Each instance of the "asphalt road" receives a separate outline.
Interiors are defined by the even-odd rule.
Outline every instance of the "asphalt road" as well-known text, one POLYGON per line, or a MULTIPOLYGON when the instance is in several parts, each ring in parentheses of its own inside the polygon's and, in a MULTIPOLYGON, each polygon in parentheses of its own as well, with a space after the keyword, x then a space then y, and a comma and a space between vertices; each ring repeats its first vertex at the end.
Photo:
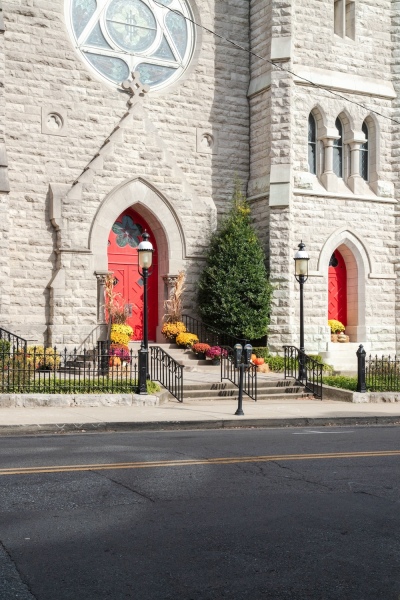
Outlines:
POLYGON ((0 438, 0 600, 41 600, 222 600, 262 600, 400 600, 400 428, 394 427, 192 431, 0 438))

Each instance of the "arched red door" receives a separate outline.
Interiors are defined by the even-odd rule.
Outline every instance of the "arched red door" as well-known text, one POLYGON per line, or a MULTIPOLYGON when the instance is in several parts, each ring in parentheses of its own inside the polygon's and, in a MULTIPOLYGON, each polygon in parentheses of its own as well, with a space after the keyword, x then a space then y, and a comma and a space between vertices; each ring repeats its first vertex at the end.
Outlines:
POLYGON ((347 325, 347 275, 346 266, 343 257, 339 251, 336 249, 331 258, 329 265, 328 312, 328 319, 334 319, 339 321, 345 325, 347 325))
POLYGON ((148 329, 149 341, 156 341, 156 329, 158 322, 158 273, 157 248, 154 236, 145 220, 131 208, 122 213, 115 222, 109 234, 108 247, 108 270, 114 274, 114 292, 121 294, 123 304, 126 308, 129 315, 127 322, 133 329, 133 340, 141 340, 143 333, 142 323, 143 313, 143 282, 138 270, 138 256, 136 248, 141 240, 141 234, 145 229, 150 235, 150 240, 154 246, 153 261, 151 275, 148 279, 148 329))

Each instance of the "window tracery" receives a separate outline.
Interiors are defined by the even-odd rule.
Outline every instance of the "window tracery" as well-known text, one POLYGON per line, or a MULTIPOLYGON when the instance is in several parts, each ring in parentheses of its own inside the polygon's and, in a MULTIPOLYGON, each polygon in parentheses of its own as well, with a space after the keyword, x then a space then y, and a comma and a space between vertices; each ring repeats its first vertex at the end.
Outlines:
POLYGON ((195 37, 194 27, 185 17, 192 17, 186 0, 66 0, 68 8, 70 29, 76 48, 90 65, 102 76, 114 84, 121 84, 132 71, 138 71, 142 84, 147 84, 154 89, 163 87, 178 79, 186 69, 192 56, 195 37))

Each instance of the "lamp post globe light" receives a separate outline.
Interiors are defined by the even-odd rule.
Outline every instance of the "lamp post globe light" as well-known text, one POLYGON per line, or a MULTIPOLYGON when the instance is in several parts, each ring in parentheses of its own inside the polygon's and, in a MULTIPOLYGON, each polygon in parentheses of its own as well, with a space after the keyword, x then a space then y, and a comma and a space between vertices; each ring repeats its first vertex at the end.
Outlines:
POLYGON ((145 230, 142 236, 142 240, 137 247, 138 255, 138 271, 143 280, 143 335, 141 345, 139 352, 139 394, 147 394, 148 364, 148 312, 147 289, 148 276, 150 275, 149 270, 151 268, 154 249, 153 246, 149 240, 150 236, 145 230))
POLYGON ((309 258, 308 254, 305 250, 305 246, 302 240, 298 246, 299 250, 295 254, 294 258, 295 264, 295 276, 296 280, 300 285, 300 343, 299 366, 299 372, 298 377, 300 381, 304 380, 306 378, 305 359, 304 334, 304 315, 303 292, 303 287, 308 278, 308 264, 309 258))

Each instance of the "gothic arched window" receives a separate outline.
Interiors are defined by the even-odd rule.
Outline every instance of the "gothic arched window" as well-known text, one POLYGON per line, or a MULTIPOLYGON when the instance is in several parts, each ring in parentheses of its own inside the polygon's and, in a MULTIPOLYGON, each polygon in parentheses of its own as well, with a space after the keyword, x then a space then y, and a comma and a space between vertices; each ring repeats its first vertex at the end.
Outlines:
POLYGON ((362 127, 362 132, 364 133, 366 140, 360 147, 360 174, 362 178, 366 181, 368 181, 369 175, 369 162, 368 133, 368 126, 364 120, 362 127))
POLYGON ((343 130, 342 123, 338 117, 335 122, 335 126, 338 132, 339 138, 333 141, 333 170, 336 175, 341 178, 343 177, 343 130))
POLYGON ((316 124, 314 116, 310 113, 308 121, 308 158, 309 172, 313 174, 317 174, 316 153, 316 124))
POLYGON ((193 53, 195 37, 194 25, 188 20, 192 17, 187 0, 118 0, 67 0, 66 4, 68 12, 67 19, 75 47, 82 57, 99 74, 111 83, 120 84, 129 77, 132 71, 138 71, 141 82, 155 89, 161 88, 177 80, 187 68, 193 53))

